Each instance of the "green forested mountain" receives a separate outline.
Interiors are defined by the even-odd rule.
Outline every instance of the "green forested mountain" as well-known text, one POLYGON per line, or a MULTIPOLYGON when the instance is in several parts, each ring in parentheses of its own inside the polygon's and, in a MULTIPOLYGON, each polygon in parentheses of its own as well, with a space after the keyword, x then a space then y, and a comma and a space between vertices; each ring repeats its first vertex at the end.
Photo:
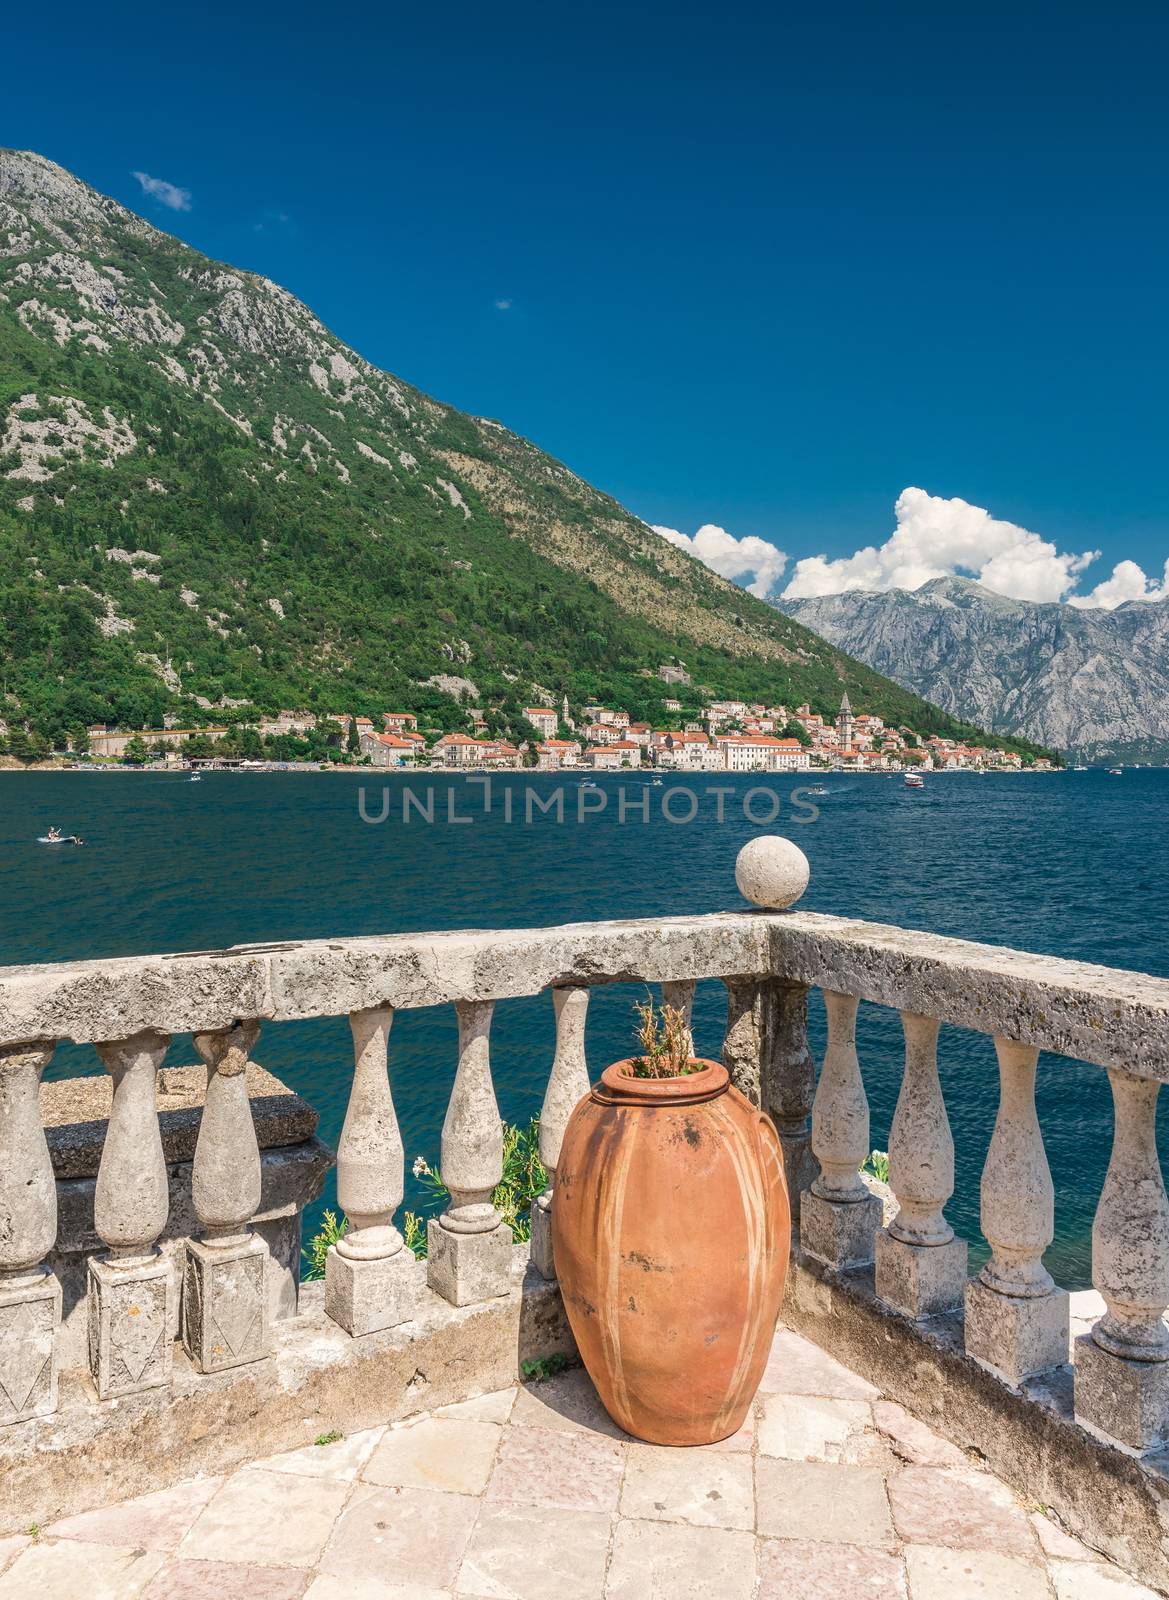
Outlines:
POLYGON ((857 662, 673 547, 607 497, 499 423, 459 413, 367 363, 332 336, 303 304, 272 282, 206 259, 36 154, 0 151, 0 716, 51 737, 94 720, 156 726, 167 712, 202 721, 297 705, 323 712, 416 709, 436 726, 462 726, 469 697, 505 724, 534 695, 609 700, 655 720, 669 691, 653 674, 674 656, 713 693, 834 709, 846 687, 855 705, 926 732, 959 733, 965 726, 857 662))

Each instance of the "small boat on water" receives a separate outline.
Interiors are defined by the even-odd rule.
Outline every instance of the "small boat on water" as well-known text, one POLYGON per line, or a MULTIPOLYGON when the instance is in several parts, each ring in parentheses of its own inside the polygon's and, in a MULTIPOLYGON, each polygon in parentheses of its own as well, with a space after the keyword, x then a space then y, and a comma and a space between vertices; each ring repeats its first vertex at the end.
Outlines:
POLYGON ((189 780, 192 783, 196 783, 201 781, 201 777, 199 774, 192 775, 189 780))
POLYGON ((924 789, 925 785, 923 776, 919 773, 914 772, 910 772, 905 774, 903 781, 905 787, 913 789, 924 789))
POLYGON ((804 790, 805 794, 818 797, 827 796, 830 792, 826 786, 822 785, 814 785, 804 790))
POLYGON ((1118 767, 1109 769, 1109 775, 1119 776, 1122 775, 1122 768, 1118 767))
POLYGON ((48 835, 38 837, 37 842, 48 845, 62 845, 66 844, 80 846, 85 842, 81 837, 74 835, 64 835, 52 832, 48 835))

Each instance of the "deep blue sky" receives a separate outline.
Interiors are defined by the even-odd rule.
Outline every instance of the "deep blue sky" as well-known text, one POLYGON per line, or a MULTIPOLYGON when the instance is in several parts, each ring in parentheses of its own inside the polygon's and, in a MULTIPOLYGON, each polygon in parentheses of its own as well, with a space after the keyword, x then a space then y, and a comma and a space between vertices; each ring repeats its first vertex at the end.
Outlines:
POLYGON ((893 500, 907 483, 974 502, 1076 550, 1090 545, 1158 571, 1169 552, 1166 486, 1168 29, 1165 8, 906 4, 529 6, 90 6, 63 2, 9 13, 0 142, 37 149, 210 254, 265 273, 292 289, 362 354, 451 403, 507 421, 644 516, 692 532, 701 521, 772 539, 795 555, 842 555, 891 531, 893 500), (142 196, 135 169, 189 189, 192 209, 175 213, 142 196))

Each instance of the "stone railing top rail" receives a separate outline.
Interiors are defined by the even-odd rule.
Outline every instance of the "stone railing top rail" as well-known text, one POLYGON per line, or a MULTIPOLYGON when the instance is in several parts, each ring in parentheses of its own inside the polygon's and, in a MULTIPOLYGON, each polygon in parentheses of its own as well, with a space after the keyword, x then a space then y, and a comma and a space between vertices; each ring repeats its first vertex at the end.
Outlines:
POLYGON ((384 1004, 407 1009, 467 1000, 527 997, 553 985, 770 975, 837 991, 1169 1082, 1169 979, 806 911, 744 911, 515 930, 438 932, 244 946, 218 951, 0 968, 0 1047, 43 1038, 90 1042, 124 1038, 146 1028, 172 1033, 227 1027, 239 1017, 287 1020, 339 1015, 384 1004))

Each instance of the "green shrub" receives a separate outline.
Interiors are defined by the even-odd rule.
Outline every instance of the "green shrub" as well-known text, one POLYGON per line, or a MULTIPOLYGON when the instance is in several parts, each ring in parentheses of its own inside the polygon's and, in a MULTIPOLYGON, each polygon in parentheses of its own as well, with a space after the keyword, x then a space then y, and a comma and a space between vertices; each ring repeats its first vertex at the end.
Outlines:
MULTIPOLYGON (((491 1199, 518 1242, 529 1240, 531 1203, 547 1188, 547 1174, 538 1156, 539 1117, 532 1117, 526 1126, 503 1124, 503 1175, 491 1199)), ((414 1160, 412 1171, 423 1187, 422 1211, 406 1211, 401 1222, 405 1244, 419 1260, 427 1255, 427 1222, 444 1209, 450 1193, 439 1174, 421 1155, 414 1160)), ((349 1225, 327 1209, 323 1216, 322 1227, 302 1252, 307 1268, 303 1275, 306 1281, 323 1278, 328 1247, 343 1237, 349 1225)))

